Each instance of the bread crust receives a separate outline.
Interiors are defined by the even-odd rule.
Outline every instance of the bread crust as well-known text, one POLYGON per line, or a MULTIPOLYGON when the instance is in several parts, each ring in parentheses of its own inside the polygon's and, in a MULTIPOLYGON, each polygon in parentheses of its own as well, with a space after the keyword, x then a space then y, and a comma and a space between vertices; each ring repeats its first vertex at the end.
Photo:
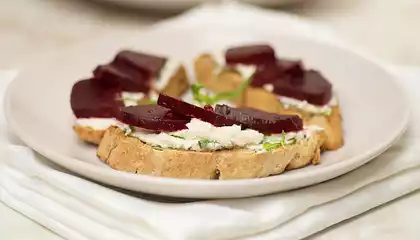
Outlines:
POLYGON ((96 130, 92 128, 84 126, 75 125, 74 127, 73 125, 73 130, 75 131, 79 138, 85 142, 96 145, 99 145, 106 131, 107 130, 96 130))
POLYGON ((179 178, 200 179, 218 179, 222 180, 231 179, 259 178, 282 173, 290 163, 293 168, 305 166, 312 161, 319 161, 319 152, 320 135, 313 135, 311 138, 300 141, 295 144, 275 149, 274 151, 257 154, 253 150, 243 149, 225 150, 210 152, 200 152, 183 150, 165 149, 156 149, 134 137, 126 136, 121 129, 114 127, 110 127, 105 133, 103 139, 98 147, 97 156, 112 168, 117 170, 141 174, 146 174, 156 176, 179 178))
POLYGON ((177 70, 173 76, 172 76, 167 84, 161 92, 161 93, 174 97, 179 97, 186 93, 188 91, 189 87, 189 82, 185 68, 182 64, 177 70))
MULTIPOLYGON (((326 150, 334 150, 338 149, 344 145, 342 126, 342 121, 341 112, 339 106, 334 106, 332 109, 332 113, 330 116, 314 115, 296 108, 291 108, 285 109, 280 102, 276 95, 261 88, 248 87, 240 98, 234 102, 239 106, 245 106, 273 113, 288 114, 295 114, 301 117, 304 121, 304 125, 315 125, 325 129, 324 134, 325 141, 322 148, 326 150)), ((197 77, 197 81, 201 83, 207 88, 215 92, 230 91, 235 90, 243 81, 243 80, 239 73, 234 71, 228 71, 230 75, 222 74, 227 70, 222 70, 220 74, 218 75, 213 74, 218 65, 214 60, 210 54, 203 54, 198 57, 195 62, 195 72, 197 77), (223 80, 220 75, 224 76, 223 80)))

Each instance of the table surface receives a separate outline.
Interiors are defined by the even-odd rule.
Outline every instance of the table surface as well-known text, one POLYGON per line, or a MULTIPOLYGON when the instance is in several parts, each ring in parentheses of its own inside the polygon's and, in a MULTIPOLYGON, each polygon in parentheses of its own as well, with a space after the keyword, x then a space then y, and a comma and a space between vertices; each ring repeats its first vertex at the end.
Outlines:
MULTIPOLYGON (((153 11, 122 9, 115 6, 101 4, 93 1, 73 0, 15 0, 4 2, 0 8, 0 69, 23 67, 33 61, 38 55, 80 43, 110 34, 127 34, 162 19, 173 16, 173 13, 164 13, 153 11)), ((278 11, 287 11, 322 23, 332 28, 341 36, 362 49, 390 63, 405 65, 413 65, 420 64, 420 33, 415 30, 415 23, 420 21, 420 0, 307 0, 300 4, 286 7, 278 11)), ((416 192, 332 227, 309 238, 318 240, 329 239, 420 239, 420 228, 417 226, 420 218, 420 209, 417 205, 420 201, 420 192, 416 192)), ((29 219, 0 203, 0 238, 26 240, 34 239, 55 240, 61 238, 29 219)))

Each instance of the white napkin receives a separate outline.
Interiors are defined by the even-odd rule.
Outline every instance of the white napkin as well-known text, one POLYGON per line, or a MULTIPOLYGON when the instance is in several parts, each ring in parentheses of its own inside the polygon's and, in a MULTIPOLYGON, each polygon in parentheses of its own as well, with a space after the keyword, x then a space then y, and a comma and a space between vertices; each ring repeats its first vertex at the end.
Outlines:
MULTIPOLYGON (((411 124, 408 131, 396 145, 372 162, 350 173, 325 183, 302 189, 268 196, 244 199, 208 201, 187 203, 161 203, 134 197, 112 190, 61 171, 26 147, 8 143, 0 151, 0 200, 9 206, 22 213, 67 239, 160 239, 187 240, 250 239, 301 239, 323 229, 420 188, 420 159, 419 154, 420 128, 411 124)), ((420 99, 416 91, 420 88, 420 83, 416 80, 420 75, 420 70, 414 69, 405 70, 398 69, 400 80, 410 97, 411 104, 415 105, 420 99)), ((200 12, 208 14, 223 14, 223 9, 219 13, 214 13, 214 5, 193 10, 190 16, 198 17, 200 12)), ((270 19, 286 20, 289 26, 300 26, 306 33, 309 29, 309 25, 286 18, 272 16, 270 19)), ((0 72, 0 94, 13 74, 0 72)), ((413 108, 412 123, 420 121, 420 111, 413 108)), ((238 12, 231 6, 224 9, 232 14, 244 14, 245 8, 238 12)), ((262 13, 252 10, 255 17, 259 14, 268 20, 271 13, 262 13)), ((0 116, 0 133, 4 134, 3 116, 0 116)), ((188 19, 188 14, 175 20, 188 19)), ((316 33, 312 27, 311 32, 316 33)))

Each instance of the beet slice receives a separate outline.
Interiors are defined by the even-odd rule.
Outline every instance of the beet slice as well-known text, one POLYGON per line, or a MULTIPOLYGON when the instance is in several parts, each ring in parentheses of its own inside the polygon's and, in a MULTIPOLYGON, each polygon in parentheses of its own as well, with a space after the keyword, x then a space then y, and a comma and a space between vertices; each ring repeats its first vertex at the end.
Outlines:
POLYGON ((109 65, 101 65, 96 68, 94 72, 95 79, 99 80, 103 82, 111 87, 115 88, 119 88, 124 91, 137 92, 148 92, 150 89, 150 84, 147 76, 141 72, 126 67, 107 64, 109 65))
POLYGON ((303 65, 301 61, 296 61, 285 59, 278 59, 275 64, 267 64, 258 66, 257 70, 252 79, 251 85, 255 87, 261 87, 265 84, 269 84, 279 80, 283 78, 286 78, 291 76, 296 77, 303 77, 305 69, 304 71, 303 65))
POLYGON ((104 85, 99 81, 88 79, 79 81, 73 85, 70 98, 71 107, 74 114, 77 118, 90 118, 94 117, 101 118, 108 118, 117 117, 119 112, 119 108, 123 106, 123 102, 118 99, 118 89, 114 88, 104 85))
POLYGON ((123 50, 115 56, 114 63, 117 65, 125 65, 138 70, 150 76, 155 76, 159 74, 161 70, 164 66, 167 60, 168 59, 158 56, 156 56, 144 53, 127 50, 123 50))
POLYGON ((160 94, 157 103, 162 106, 173 110, 173 111, 183 115, 202 120, 211 124, 218 127, 223 126, 241 125, 241 123, 237 121, 218 114, 213 111, 204 109, 180 100, 171 97, 164 94, 160 94))
POLYGON ((306 101, 309 103, 320 106, 328 104, 332 97, 332 87, 331 83, 327 80, 317 71, 313 70, 308 70, 310 71, 305 71, 303 77, 285 76, 278 80, 272 83, 274 87, 273 92, 279 95, 294 98, 299 100, 306 101))
POLYGON ((167 60, 164 58, 143 53, 125 50, 119 53, 111 63, 98 66, 93 72, 95 78, 115 87, 120 87, 123 91, 140 92, 147 92, 150 90, 151 80, 158 75, 165 64, 167 60))
POLYGON ((237 64, 256 65, 272 63, 276 63, 275 51, 271 46, 267 45, 247 45, 243 46, 227 49, 225 56, 227 65, 237 64))
POLYGON ((138 106, 126 107, 122 108, 120 117, 118 119, 122 122, 134 126, 145 129, 157 131, 164 131, 169 132, 181 130, 187 128, 186 125, 190 120, 189 117, 178 114, 167 108, 154 104, 150 104, 148 105, 142 105, 138 106))
POLYGON ((226 105, 216 105, 215 112, 219 114, 227 117, 236 121, 241 122, 245 126, 252 129, 257 130, 263 133, 275 134, 284 132, 299 131, 303 129, 303 124, 302 120, 296 115, 281 115, 273 113, 270 113, 250 108, 233 108, 226 105))
POLYGON ((280 72, 280 75, 285 75, 295 77, 303 77, 305 71, 304 68, 302 61, 297 60, 299 61, 284 59, 279 59, 277 62, 277 66, 280 72))

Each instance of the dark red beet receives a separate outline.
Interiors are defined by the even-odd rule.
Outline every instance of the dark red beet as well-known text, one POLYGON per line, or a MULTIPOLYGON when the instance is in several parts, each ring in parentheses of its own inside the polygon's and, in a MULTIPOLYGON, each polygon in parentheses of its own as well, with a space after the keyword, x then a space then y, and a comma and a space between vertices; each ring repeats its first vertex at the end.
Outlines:
POLYGON ((291 76, 296 77, 302 77, 304 74, 304 70, 301 61, 295 61, 284 59, 280 59, 274 64, 267 64, 258 66, 257 70, 252 79, 251 85, 255 87, 261 87, 265 84, 269 83, 273 83, 274 81, 278 81, 279 79, 284 78, 291 76))
POLYGON ((225 56, 227 65, 238 64, 256 65, 272 63, 276 62, 275 52, 273 48, 268 45, 248 45, 244 46, 227 49, 225 56))
POLYGON ((308 102, 312 104, 321 106, 327 104, 330 100, 332 96, 332 86, 318 71, 312 70, 308 70, 310 71, 305 71, 303 77, 286 76, 283 78, 274 82, 273 83, 274 88, 273 92, 279 95, 293 98, 308 102))
POLYGON ((268 133, 272 134, 286 132, 294 131, 298 131, 302 130, 303 126, 302 119, 295 115, 281 115, 262 111, 250 108, 232 108, 226 105, 216 105, 215 112, 219 114, 227 117, 236 121, 241 122, 245 126, 252 129, 257 130, 263 133, 268 133))
POLYGON ((94 71, 94 75, 97 80, 101 81, 110 86, 115 88, 119 88, 124 91, 143 92, 148 92, 150 88, 150 83, 147 76, 141 72, 125 67, 108 64, 109 65, 101 65, 97 67, 94 71))
POLYGON ((72 89, 71 96, 71 107, 74 114, 77 118, 89 118, 93 117, 104 118, 116 117, 119 112, 119 108, 123 106, 123 102, 118 99, 118 90, 102 84, 98 81, 88 79, 90 80, 82 80, 74 84, 72 89))
POLYGON ((199 119, 206 122, 210 123, 215 126, 224 126, 241 125, 240 122, 230 119, 224 116, 218 114, 212 111, 206 110, 202 108, 171 97, 160 93, 157 103, 162 106, 173 110, 173 111, 183 115, 188 116, 199 119))
POLYGON ((277 62, 277 66, 280 72, 280 75, 284 75, 296 77, 302 77, 304 74, 304 69, 303 64, 301 61, 297 61, 285 59, 279 59, 277 62))
POLYGON ((166 62, 165 58, 150 55, 138 52, 128 51, 121 51, 110 64, 98 66, 93 72, 96 79, 103 81, 110 85, 118 87, 125 91, 142 92, 147 92, 149 91, 152 78, 158 75, 166 62))
POLYGON ((143 72, 150 76, 154 76, 158 75, 160 71, 166 63, 167 59, 162 57, 147 54, 139 52, 130 51, 128 50, 124 50, 119 53, 114 60, 114 63, 118 65, 126 65, 133 68, 143 72))
POLYGON ((186 125, 190 120, 190 118, 173 112, 169 109, 155 104, 150 104, 148 105, 142 105, 130 107, 125 107, 121 109, 121 114, 119 118, 120 121, 130 125, 145 129, 157 131, 169 131, 169 132, 181 130, 187 128, 186 125))

